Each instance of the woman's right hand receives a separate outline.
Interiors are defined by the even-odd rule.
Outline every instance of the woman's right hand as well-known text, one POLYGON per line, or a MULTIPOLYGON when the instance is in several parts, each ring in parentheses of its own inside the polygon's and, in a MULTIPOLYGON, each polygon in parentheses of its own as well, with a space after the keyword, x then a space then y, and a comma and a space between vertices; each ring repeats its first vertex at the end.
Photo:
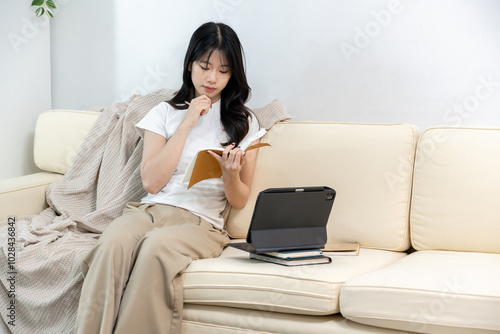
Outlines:
POLYGON ((210 98, 206 95, 202 95, 195 98, 190 101, 188 109, 181 123, 190 128, 194 127, 197 123, 200 117, 208 112, 210 108, 212 103, 210 98))

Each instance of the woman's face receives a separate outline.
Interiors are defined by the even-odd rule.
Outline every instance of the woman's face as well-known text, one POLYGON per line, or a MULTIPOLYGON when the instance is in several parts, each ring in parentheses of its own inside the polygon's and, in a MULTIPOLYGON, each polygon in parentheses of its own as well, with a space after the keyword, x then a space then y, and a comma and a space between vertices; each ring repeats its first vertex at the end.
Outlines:
POLYGON ((191 77, 195 90, 195 97, 205 95, 209 97, 213 103, 217 102, 221 97, 221 92, 226 86, 231 76, 231 73, 227 62, 223 54, 216 50, 210 55, 210 59, 208 59, 208 53, 199 60, 192 63, 191 66, 191 77))

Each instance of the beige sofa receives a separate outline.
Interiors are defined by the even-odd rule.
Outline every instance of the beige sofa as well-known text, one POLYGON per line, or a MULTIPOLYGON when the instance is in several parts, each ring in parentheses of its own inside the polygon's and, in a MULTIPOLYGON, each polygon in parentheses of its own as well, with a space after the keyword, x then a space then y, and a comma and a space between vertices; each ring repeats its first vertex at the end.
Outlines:
MULTIPOLYGON (((357 241, 363 246, 358 256, 334 256, 331 264, 290 268, 248 259, 248 254, 228 247, 220 258, 194 261, 184 275, 185 299, 183 333, 314 333, 500 333, 500 156, 500 129, 432 128, 420 133, 416 127, 406 124, 351 124, 308 122, 290 122, 275 125, 262 140, 272 144, 272 149, 260 150, 250 200, 244 209, 231 211, 227 225, 228 232, 236 241, 245 237, 257 193, 269 187, 326 185, 336 189, 337 196, 328 225, 328 240, 357 241)), ((98 115, 92 111, 47 111, 39 117, 35 137, 35 162, 44 172, 12 179, 0 181, 0 219, 38 213, 45 207, 45 186, 61 177, 71 164, 83 139, 98 115), (56 130, 54 124, 66 124, 56 130)))

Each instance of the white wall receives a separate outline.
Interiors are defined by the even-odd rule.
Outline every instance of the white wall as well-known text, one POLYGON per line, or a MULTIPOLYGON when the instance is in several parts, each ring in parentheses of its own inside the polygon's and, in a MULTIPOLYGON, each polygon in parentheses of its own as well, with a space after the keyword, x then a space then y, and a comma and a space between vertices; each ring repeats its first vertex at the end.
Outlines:
POLYGON ((2 159, 0 166, 0 179, 18 176, 38 171, 33 161, 33 136, 36 119, 39 113, 51 108, 50 53, 50 30, 48 20, 34 20, 34 15, 30 8, 31 1, 11 1, 0 12, 0 144, 0 155, 2 159))
POLYGON ((114 6, 116 1, 105 0, 107 1, 88 0, 84 1, 67 0, 59 1, 57 11, 51 25, 52 63, 53 63, 52 78, 53 88, 52 101, 54 108, 82 109, 92 106, 102 106, 111 104, 114 97, 115 84, 124 79, 125 73, 119 74, 115 73, 115 64, 121 56, 116 54, 116 40, 120 34, 115 30, 116 12, 114 6))
POLYGON ((248 76, 253 92, 249 106, 261 106, 275 98, 279 98, 296 120, 313 120, 363 122, 405 122, 414 124, 422 129, 435 125, 500 125, 500 2, 493 0, 318 0, 314 1, 284 0, 212 0, 171 1, 155 0, 139 3, 131 0, 109 1, 107 5, 94 0, 89 2, 71 2, 61 9, 59 16, 53 23, 52 53, 57 65, 53 69, 53 107, 80 108, 113 103, 138 92, 146 92, 162 87, 175 88, 179 86, 182 62, 190 35, 201 23, 210 20, 227 22, 238 32, 247 54, 248 76))

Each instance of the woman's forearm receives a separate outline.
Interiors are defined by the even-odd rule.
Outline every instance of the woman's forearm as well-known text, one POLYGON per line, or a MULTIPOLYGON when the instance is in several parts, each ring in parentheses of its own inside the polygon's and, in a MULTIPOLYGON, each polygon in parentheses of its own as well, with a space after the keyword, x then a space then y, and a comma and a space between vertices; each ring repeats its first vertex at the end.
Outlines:
POLYGON ((224 182, 225 194, 228 201, 234 209, 242 209, 245 205, 249 197, 250 189, 248 185, 241 181, 239 175, 234 175, 231 177, 223 177, 224 182))
POLYGON ((155 194, 159 192, 168 182, 172 176, 178 164, 184 148, 187 136, 191 128, 179 126, 179 127, 169 140, 154 154, 153 154, 141 165, 141 175, 144 188, 148 193, 155 194))
MULTIPOLYGON (((240 167, 234 170, 223 168, 223 178, 226 197, 229 203, 236 209, 242 209, 246 204, 248 200, 250 192, 250 186, 252 182, 255 167, 257 152, 257 150, 253 150, 246 152, 237 152, 236 155, 240 155, 240 159, 235 159, 235 161, 240 162, 240 167)), ((261 140, 256 140, 250 145, 257 144, 261 140)))
POLYGON ((202 95, 191 100, 189 107, 183 119, 174 134, 167 140, 159 135, 150 133, 145 135, 144 144, 143 161, 141 165, 141 176, 145 190, 152 194, 156 194, 168 183, 179 163, 189 132, 197 123, 202 115, 207 113, 212 103, 209 97, 202 95))

